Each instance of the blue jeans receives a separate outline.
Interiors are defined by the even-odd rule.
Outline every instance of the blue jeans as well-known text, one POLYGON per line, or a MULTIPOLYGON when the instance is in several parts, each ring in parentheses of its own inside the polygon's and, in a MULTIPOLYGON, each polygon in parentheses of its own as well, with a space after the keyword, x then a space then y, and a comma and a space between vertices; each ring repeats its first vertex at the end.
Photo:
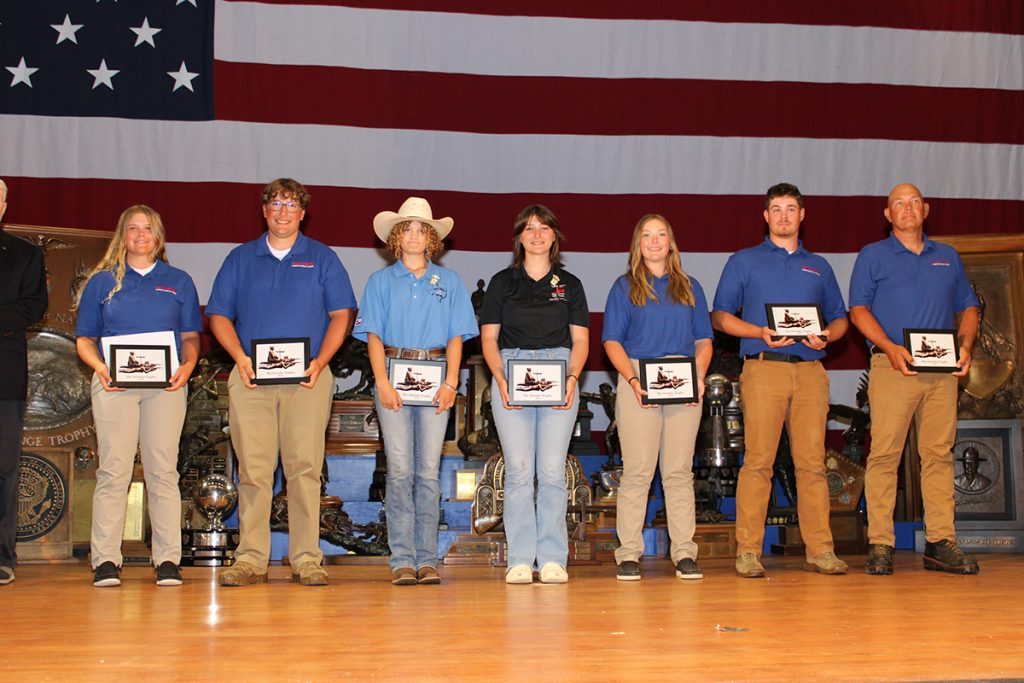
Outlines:
MULTIPOLYGON (((492 382, 492 408, 505 460, 504 502, 503 517, 507 543, 508 567, 523 564, 540 567, 553 561, 565 568, 568 555, 568 544, 566 520, 567 494, 565 471, 569 443, 578 412, 578 391, 574 395, 572 409, 556 410, 551 407, 525 407, 521 410, 505 410, 496 382, 492 382), (537 481, 536 496, 534 486, 535 476, 537 481)), ((510 358, 569 360, 570 350, 565 348, 531 350, 521 349, 505 349, 500 352, 503 364, 510 358)))
POLYGON ((392 570, 403 567, 419 568, 428 565, 436 568, 440 494, 439 473, 441 454, 450 411, 435 415, 435 406, 403 406, 397 412, 383 408, 375 393, 375 402, 387 459, 386 496, 385 505, 392 570))

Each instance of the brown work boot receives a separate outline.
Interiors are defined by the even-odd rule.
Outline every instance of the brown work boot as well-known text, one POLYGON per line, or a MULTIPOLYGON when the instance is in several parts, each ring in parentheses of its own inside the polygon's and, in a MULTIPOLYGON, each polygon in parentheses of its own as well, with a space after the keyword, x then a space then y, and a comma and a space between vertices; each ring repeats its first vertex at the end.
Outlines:
POLYGON ((297 582, 304 586, 318 586, 327 585, 328 581, 328 576, 325 570, 315 562, 310 560, 302 563, 292 575, 292 581, 297 582))
POLYGON ((392 584, 397 586, 416 585, 417 583, 417 576, 415 570, 410 567, 401 567, 394 570, 393 573, 392 584))
POLYGON ((737 557, 735 565, 737 575, 744 578, 762 578, 766 576, 765 571, 756 554, 748 552, 737 557))
POLYGON ((238 561, 232 566, 221 571, 218 576, 218 585, 231 587, 236 586, 242 586, 260 583, 265 583, 267 580, 267 574, 265 568, 262 572, 256 566, 244 561, 238 561))
POLYGON ((944 539, 936 542, 926 542, 923 557, 923 565, 925 570, 940 571, 956 574, 975 574, 979 573, 979 567, 974 557, 966 553, 953 541, 944 539))
POLYGON ((829 551, 807 559, 804 567, 805 571, 815 572, 828 575, 845 575, 848 571, 848 565, 840 559, 831 551, 829 551))

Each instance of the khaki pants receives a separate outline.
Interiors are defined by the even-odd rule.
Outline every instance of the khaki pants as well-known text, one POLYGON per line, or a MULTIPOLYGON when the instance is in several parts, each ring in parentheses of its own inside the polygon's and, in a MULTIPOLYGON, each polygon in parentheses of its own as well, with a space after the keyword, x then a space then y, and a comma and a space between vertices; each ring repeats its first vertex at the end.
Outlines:
POLYGON ((771 489, 772 470, 783 425, 787 428, 796 474, 799 525, 808 558, 834 550, 829 522, 830 502, 824 463, 824 441, 829 401, 829 380, 821 362, 790 363, 747 359, 740 379, 746 448, 737 486, 736 511, 737 553, 761 554, 767 510, 771 489))
MULTIPOLYGON (((620 376, 618 381, 616 401, 616 418, 622 450, 623 474, 617 496, 616 525, 620 546, 615 553, 616 563, 639 560, 644 553, 643 528, 648 507, 649 493, 656 467, 660 467, 671 544, 670 555, 674 564, 685 558, 696 559, 698 550, 693 538, 695 531, 695 508, 692 467, 695 441, 702 413, 700 405, 667 405, 648 409, 640 408, 629 384, 620 376)), ((638 370, 638 362, 632 361, 634 372, 638 370)))
POLYGON ((170 392, 159 389, 128 389, 123 392, 106 392, 94 374, 91 385, 92 407, 97 436, 98 454, 91 534, 91 560, 93 568, 109 561, 120 567, 123 561, 121 546, 126 513, 127 497, 137 450, 141 452, 150 521, 152 529, 152 558, 155 566, 167 560, 179 565, 181 554, 181 528, 182 510, 177 468, 179 441, 186 411, 186 389, 170 392))
POLYGON ((312 389, 294 385, 271 385, 248 389, 244 386, 235 367, 229 378, 229 405, 230 435, 239 462, 239 514, 240 542, 235 558, 265 570, 270 552, 270 515, 274 477, 279 455, 287 482, 289 539, 289 558, 293 569, 308 561, 320 563, 323 554, 319 546, 320 480, 324 457, 325 435, 334 387, 334 376, 325 369, 312 389))
POLYGON ((871 446, 866 468, 865 491, 867 505, 869 543, 895 546, 893 517, 897 486, 897 473, 911 420, 916 419, 921 468, 921 486, 925 517, 926 539, 933 542, 945 539, 955 540, 954 511, 953 457, 951 449, 955 439, 957 419, 957 378, 941 373, 923 373, 909 378, 893 368, 885 355, 875 354, 871 358, 868 389, 871 414, 871 446))

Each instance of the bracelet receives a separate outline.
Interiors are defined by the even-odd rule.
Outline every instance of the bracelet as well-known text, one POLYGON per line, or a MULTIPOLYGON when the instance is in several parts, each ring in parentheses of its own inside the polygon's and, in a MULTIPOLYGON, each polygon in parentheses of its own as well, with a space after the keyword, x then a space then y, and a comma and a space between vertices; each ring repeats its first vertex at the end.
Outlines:
POLYGON ((578 384, 579 379, 577 375, 573 374, 569 374, 565 377, 567 382, 569 378, 575 379, 578 384))
POLYGON ((449 384, 445 381, 446 382, 442 382, 442 386, 446 387, 457 393, 457 388, 449 384))
POLYGON ((636 376, 632 376, 634 377, 630 377, 627 381, 627 384, 635 380, 639 381, 638 377, 636 376))

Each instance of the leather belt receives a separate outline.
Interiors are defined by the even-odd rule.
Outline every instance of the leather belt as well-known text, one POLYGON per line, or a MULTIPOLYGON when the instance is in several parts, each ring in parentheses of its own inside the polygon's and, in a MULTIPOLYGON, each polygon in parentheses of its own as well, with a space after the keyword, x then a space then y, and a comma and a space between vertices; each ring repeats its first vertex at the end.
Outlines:
POLYGON ((772 361, 790 363, 813 362, 796 355, 786 354, 775 352, 766 351, 758 354, 753 354, 745 356, 745 360, 757 360, 772 361))
POLYGON ((385 346, 384 351, 386 357, 396 358, 406 360, 426 360, 441 357, 446 354, 446 348, 423 349, 385 346))

